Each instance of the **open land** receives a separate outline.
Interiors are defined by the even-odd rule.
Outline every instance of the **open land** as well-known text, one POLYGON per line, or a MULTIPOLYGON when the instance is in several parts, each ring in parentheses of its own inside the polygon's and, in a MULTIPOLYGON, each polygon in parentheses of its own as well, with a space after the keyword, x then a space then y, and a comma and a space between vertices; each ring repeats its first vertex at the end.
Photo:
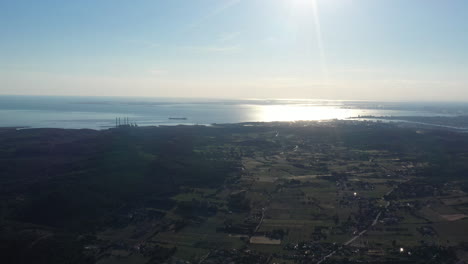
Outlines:
POLYGON ((0 129, 0 257, 3 263, 320 263, 452 263, 468 260, 468 134, 437 128, 400 127, 394 124, 348 121, 324 122, 252 123, 205 126, 145 127, 121 127, 102 131, 49 129, 0 129))

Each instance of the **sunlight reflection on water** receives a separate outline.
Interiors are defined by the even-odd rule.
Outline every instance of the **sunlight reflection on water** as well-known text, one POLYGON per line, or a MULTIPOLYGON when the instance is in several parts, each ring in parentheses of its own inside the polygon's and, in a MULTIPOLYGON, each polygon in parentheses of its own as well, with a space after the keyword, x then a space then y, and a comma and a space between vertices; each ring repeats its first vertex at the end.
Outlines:
POLYGON ((289 122, 303 120, 317 121, 338 119, 343 121, 354 117, 379 116, 436 116, 468 113, 468 106, 464 104, 456 104, 390 103, 362 101, 306 100, 288 99, 266 100, 219 100, 146 98, 74 97, 46 97, 24 96, 0 96, 0 127, 32 127, 79 128, 104 129, 115 126, 115 117, 127 117, 140 126, 192 124, 209 125, 215 123, 220 124, 250 122, 265 122, 284 121, 289 122), (170 117, 176 117, 187 118, 174 120, 170 117))
POLYGON ((309 120, 313 120, 317 121, 335 119, 344 119, 358 116, 363 111, 359 111, 352 109, 348 109, 336 107, 316 106, 292 105, 266 105, 264 106, 257 106, 256 109, 257 115, 257 119, 264 122, 277 121, 288 121, 309 120))

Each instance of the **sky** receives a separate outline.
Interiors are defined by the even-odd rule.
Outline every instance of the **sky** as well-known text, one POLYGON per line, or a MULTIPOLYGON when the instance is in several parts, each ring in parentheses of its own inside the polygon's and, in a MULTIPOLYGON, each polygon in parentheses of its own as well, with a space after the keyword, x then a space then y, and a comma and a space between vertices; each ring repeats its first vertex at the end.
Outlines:
POLYGON ((468 1, 464 0, 211 0, 86 0, 73 1, 53 0, 1 0, 0 5, 0 94, 106 96, 199 97, 210 98, 278 98, 357 100, 377 100, 468 101, 468 1))

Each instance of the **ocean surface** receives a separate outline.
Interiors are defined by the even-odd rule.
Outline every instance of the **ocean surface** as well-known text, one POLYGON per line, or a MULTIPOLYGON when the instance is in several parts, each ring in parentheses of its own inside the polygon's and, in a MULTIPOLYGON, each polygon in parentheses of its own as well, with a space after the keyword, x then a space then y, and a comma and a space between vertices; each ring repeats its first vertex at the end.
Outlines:
POLYGON ((115 126, 117 117, 122 121, 127 117, 130 123, 145 126, 192 124, 209 125, 215 123, 266 122, 276 121, 321 120, 337 119, 342 120, 366 116, 391 116, 395 117, 414 116, 449 116, 468 115, 468 103, 438 103, 404 102, 341 101, 329 100, 221 100, 207 99, 162 98, 86 97, 37 96, 0 96, 0 127, 55 128, 73 128, 106 129, 115 126), (168 118, 187 118, 174 120, 168 118))

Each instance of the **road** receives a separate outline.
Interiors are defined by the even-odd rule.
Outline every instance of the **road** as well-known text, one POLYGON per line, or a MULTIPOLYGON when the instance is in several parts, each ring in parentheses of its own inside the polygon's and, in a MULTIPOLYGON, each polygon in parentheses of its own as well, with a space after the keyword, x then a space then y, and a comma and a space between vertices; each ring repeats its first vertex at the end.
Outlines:
MULTIPOLYGON (((329 258, 336 254, 339 251, 345 246, 347 246, 351 244, 356 240, 366 233, 369 229, 377 224, 384 210, 390 205, 390 201, 387 201, 384 207, 379 212, 373 220, 371 225, 357 235, 353 237, 349 240, 347 241, 341 246, 336 250, 333 251, 329 254, 325 256, 319 261, 318 260, 317 264, 321 264, 329 258)), ((406 181, 400 183, 395 186, 381 198, 384 200, 386 196, 390 194, 399 186, 409 181, 411 179, 407 179, 406 181)))
POLYGON ((353 237, 349 240, 344 243, 343 246, 340 247, 336 250, 327 255, 320 260, 317 264, 321 264, 322 263, 329 258, 334 255, 345 246, 347 246, 349 245, 366 233, 371 227, 376 225, 378 222, 382 213, 385 208, 387 208, 390 203, 388 202, 384 209, 382 209, 377 215, 374 219, 371 225, 366 229, 362 231, 357 235, 353 237))

